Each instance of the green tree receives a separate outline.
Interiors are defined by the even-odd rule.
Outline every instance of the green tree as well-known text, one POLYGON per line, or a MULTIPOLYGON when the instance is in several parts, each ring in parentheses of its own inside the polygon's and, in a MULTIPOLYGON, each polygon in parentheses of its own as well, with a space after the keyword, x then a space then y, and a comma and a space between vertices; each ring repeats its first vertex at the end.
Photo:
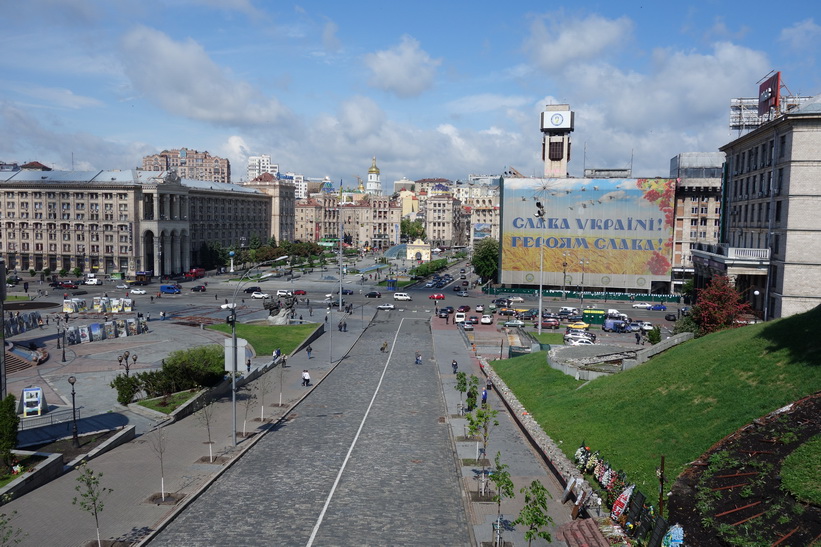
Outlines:
POLYGON ((64 277, 67 275, 68 271, 67 269, 63 268, 59 270, 59 275, 60 277, 64 277))
POLYGON ((654 326, 652 330, 648 333, 647 337, 649 342, 653 345, 658 344, 661 340, 661 332, 659 326, 654 326))
POLYGON ((680 292, 685 298, 685 301, 692 301, 695 293, 694 281, 692 278, 687 280, 681 285, 680 292))
POLYGON ((548 497, 552 497, 544 486, 539 481, 535 480, 528 486, 524 487, 519 491, 525 495, 524 506, 520 512, 518 517, 513 524, 521 524, 528 527, 524 535, 529 547, 532 543, 532 540, 539 537, 551 543, 552 538, 549 532, 540 529, 554 522, 547 512, 547 501, 548 497))
POLYGON ((456 377, 456 382, 455 386, 456 390, 460 392, 460 405, 462 404, 463 396, 467 391, 468 388, 467 383, 467 374, 464 372, 457 372, 456 377))
POLYGON ((249 244, 250 249, 256 249, 260 248, 262 244, 260 239, 258 235, 255 234, 251 236, 249 244))
POLYGON ((498 421, 496 418, 499 412, 486 406, 482 406, 473 412, 466 415, 469 431, 472 436, 479 434, 481 438, 484 456, 481 461, 482 471, 482 480, 484 481, 486 474, 487 448, 492 427, 498 426, 498 421))
POLYGON ((113 490, 109 488, 105 488, 100 485, 100 480, 103 476, 103 473, 95 474, 85 463, 81 467, 81 473, 76 479, 78 483, 74 488, 79 494, 79 498, 75 496, 72 502, 73 505, 79 505, 79 507, 94 516, 97 536, 97 541, 98 547, 101 547, 101 542, 99 528, 99 516, 104 508, 103 498, 112 492, 113 490))
POLYGON ((691 312, 694 320, 698 325, 701 334, 709 334, 716 331, 737 326, 736 320, 740 315, 750 313, 751 309, 749 304, 743 301, 742 296, 730 283, 726 276, 717 276, 712 278, 706 287, 698 291, 696 303, 691 312))
MULTIPOLYGON (((509 470, 509 466, 501 462, 501 453, 497 452, 494 461, 495 465, 495 469, 490 475, 490 480, 493 484, 496 492, 492 500, 497 504, 497 538, 501 541, 501 504, 505 498, 515 498, 515 492, 514 485, 509 470)), ((493 544, 503 545, 502 541, 493 544)))
POLYGON ((16 406, 16 400, 14 396, 9 394, 0 403, 0 456, 7 473, 10 474, 13 463, 13 456, 12 451, 17 447, 17 438, 20 419, 17 413, 16 406))
POLYGON ((32 267, 29 271, 30 276, 33 277, 36 275, 36 270, 33 268, 32 267))
POLYGON ((51 274, 51 269, 49 268, 43 268, 42 272, 45 277, 48 278, 51 274))
POLYGON ((80 274, 81 276, 83 269, 78 266, 72 270, 73 275, 76 277, 80 277, 80 274))
POLYGON ((475 272, 484 280, 495 280, 497 276, 499 255, 499 242, 495 239, 487 237, 475 245, 472 263, 475 272))
POLYGON ((270 236, 267 242, 267 245, 272 248, 276 248, 277 246, 277 242, 275 236, 271 235, 273 236, 270 236))
POLYGON ((401 236, 412 241, 418 239, 426 239, 426 234, 424 224, 419 220, 411 220, 406 218, 401 220, 400 225, 401 236))
POLYGON ((479 380, 474 374, 469 377, 468 383, 467 396, 466 400, 467 410, 469 412, 473 411, 476 406, 476 402, 478 397, 478 390, 479 380))

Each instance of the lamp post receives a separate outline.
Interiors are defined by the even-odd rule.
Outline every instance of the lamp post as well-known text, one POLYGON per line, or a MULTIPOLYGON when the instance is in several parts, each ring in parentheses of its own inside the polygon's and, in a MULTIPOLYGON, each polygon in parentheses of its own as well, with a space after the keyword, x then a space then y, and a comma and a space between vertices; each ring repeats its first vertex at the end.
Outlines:
MULTIPOLYGON (((543 298, 543 275, 544 271, 543 260, 543 245, 544 241, 543 240, 539 242, 540 257, 539 268, 540 266, 539 285, 538 307, 537 322, 537 331, 540 336, 542 333, 542 320, 543 298)), ((541 222, 543 228, 543 218, 545 213, 544 208, 541 202, 536 202, 537 211, 534 216, 541 222)))
POLYGON ((72 446, 75 448, 79 448, 78 430, 77 425, 76 414, 75 391, 74 386, 76 382, 76 377, 72 375, 73 376, 69 376, 68 381, 71 385, 72 407, 72 420, 73 424, 72 433, 72 446))
POLYGON ((62 358, 61 362, 65 363, 66 361, 66 356, 65 352, 66 348, 66 327, 63 327, 62 330, 62 358))
POLYGON ((58 350, 61 349, 61 339, 60 341, 61 335, 61 330, 59 325, 55 328, 57 328, 57 348, 58 350))
POLYGON ((586 267, 589 263, 589 259, 583 259, 579 262, 582 267, 581 287, 580 296, 580 306, 583 307, 584 301, 584 278, 586 267))
POLYGON ((569 253, 565 251, 562 253, 563 259, 562 265, 563 269, 562 286, 562 300, 565 301, 566 299, 566 273, 568 264, 567 257, 569 253))

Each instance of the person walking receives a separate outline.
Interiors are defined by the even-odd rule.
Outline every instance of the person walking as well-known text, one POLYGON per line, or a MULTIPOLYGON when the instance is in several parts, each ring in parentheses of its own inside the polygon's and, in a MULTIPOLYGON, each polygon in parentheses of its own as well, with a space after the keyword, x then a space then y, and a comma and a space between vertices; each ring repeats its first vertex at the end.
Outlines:
POLYGON ((307 369, 304 369, 302 373, 302 387, 306 387, 310 386, 310 381, 311 381, 309 373, 307 369))
POLYGON ((458 364, 456 360, 454 359, 451 364, 453 372, 453 374, 456 374, 458 370, 458 364))
POLYGON ((246 368, 247 372, 251 373, 251 360, 249 357, 246 362, 246 368))
POLYGON ((312 352, 312 348, 310 344, 306 348, 306 352, 309 360, 310 359, 311 359, 312 352))
POLYGON ((382 345, 380 349, 381 352, 384 353, 386 352, 388 346, 388 342, 386 340, 382 345))
POLYGON ((343 324, 341 320, 338 324, 338 328, 339 332, 343 332, 342 331, 343 324))
POLYGON ((313 314, 313 310, 312 306, 309 305, 308 309, 309 313, 309 316, 312 316, 313 314))
POLYGON ((343 332, 347 332, 347 323, 348 322, 344 321, 342 323, 342 328, 343 332))
POLYGON ((419 351, 416 351, 415 354, 415 364, 421 364, 421 355, 419 351))
POLYGON ((488 406, 487 405, 487 390, 485 387, 482 391, 481 396, 481 401, 482 407, 488 406))
POLYGON ((639 345, 641 340, 641 336, 639 332, 637 332, 635 333, 636 345, 639 345))

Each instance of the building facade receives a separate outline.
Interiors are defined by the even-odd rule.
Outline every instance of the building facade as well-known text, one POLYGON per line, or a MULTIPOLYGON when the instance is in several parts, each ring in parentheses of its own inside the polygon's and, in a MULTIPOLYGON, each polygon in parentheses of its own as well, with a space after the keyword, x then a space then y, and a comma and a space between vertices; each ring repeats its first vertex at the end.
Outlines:
POLYGON ((790 316, 813 308, 821 303, 818 281, 821 277, 821 217, 817 214, 821 206, 821 120, 821 95, 765 124, 721 147, 727 158, 722 207, 722 227, 719 245, 698 245, 693 251, 697 287, 704 286, 713 275, 727 275, 757 312, 766 319, 790 316))
POLYGON ((271 163, 271 156, 263 154, 258 156, 251 156, 248 158, 247 171, 247 181, 252 181, 258 177, 266 173, 274 175, 275 179, 279 172, 279 165, 271 163))
POLYGON ((4 227, 0 235, 0 250, 10 270, 78 270, 85 272, 134 276, 138 272, 149 272, 155 276, 177 274, 198 265, 198 256, 203 244, 216 241, 225 247, 237 246, 255 236, 263 238, 270 232, 270 198, 265 194, 238 186, 207 181, 181 180, 176 172, 126 171, 21 171, 0 173, 0 221, 4 227))
POLYGON ((277 242, 295 240, 295 207, 296 203, 295 188, 292 182, 279 179, 271 173, 264 173, 243 184, 243 186, 255 189, 266 194, 271 197, 271 234, 277 242))
POLYGON ((211 156, 207 151, 201 152, 184 148, 179 149, 164 150, 158 154, 143 157, 142 170, 159 172, 176 171, 179 176, 184 179, 231 183, 231 169, 229 160, 215 156, 211 156))

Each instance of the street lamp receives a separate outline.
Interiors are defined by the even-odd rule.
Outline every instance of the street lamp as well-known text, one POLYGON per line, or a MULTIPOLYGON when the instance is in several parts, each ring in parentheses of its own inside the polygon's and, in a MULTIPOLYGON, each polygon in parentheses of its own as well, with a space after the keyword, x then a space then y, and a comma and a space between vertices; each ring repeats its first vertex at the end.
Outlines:
POLYGON ((570 254, 566 251, 562 253, 563 259, 562 265, 563 269, 562 286, 562 300, 565 301, 566 299, 566 273, 568 264, 567 257, 570 254))
POLYGON ((63 327, 62 330, 62 360, 61 362, 65 363, 66 361, 66 356, 65 352, 66 348, 66 327, 63 327))
POLYGON ((583 307, 584 301, 584 277, 586 266, 590 264, 588 259, 584 259, 579 262, 582 267, 581 287, 580 296, 580 306, 583 307))
MULTIPOLYGON (((538 305, 537 326, 538 334, 542 335, 542 320, 543 298, 543 275, 544 271, 543 262, 543 255, 544 243, 543 238, 539 245, 540 255, 540 263, 539 290, 538 305)), ((537 211, 534 216, 539 220, 542 220, 545 214, 544 208, 541 202, 536 202, 537 211)))
POLYGON ((73 376, 69 376, 68 381, 71 385, 72 407, 72 419, 73 423, 72 436, 72 446, 75 448, 79 448, 78 430, 77 425, 76 414, 75 391, 74 386, 76 382, 76 377, 72 375, 73 376))

